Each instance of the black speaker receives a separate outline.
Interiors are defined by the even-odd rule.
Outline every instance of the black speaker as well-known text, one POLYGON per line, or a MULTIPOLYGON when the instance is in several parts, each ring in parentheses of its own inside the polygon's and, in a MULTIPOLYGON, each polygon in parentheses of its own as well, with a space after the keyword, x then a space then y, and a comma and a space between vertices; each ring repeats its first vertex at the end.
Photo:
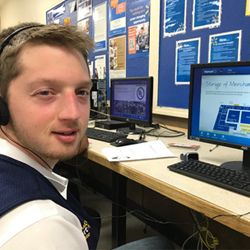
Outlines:
POLYGON ((4 99, 1 96, 0 98, 0 125, 7 125, 9 121, 10 117, 8 106, 4 99))

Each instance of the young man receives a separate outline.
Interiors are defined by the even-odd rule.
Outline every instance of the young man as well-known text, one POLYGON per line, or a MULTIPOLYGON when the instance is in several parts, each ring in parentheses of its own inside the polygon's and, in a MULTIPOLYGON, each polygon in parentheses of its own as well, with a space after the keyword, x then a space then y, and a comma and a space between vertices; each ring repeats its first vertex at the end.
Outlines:
POLYGON ((44 249, 48 250, 53 249, 67 250, 96 248, 99 230, 95 227, 95 223, 67 191, 68 180, 52 172, 55 164, 60 160, 68 159, 78 154, 84 149, 86 140, 85 131, 87 127, 89 114, 89 96, 91 84, 87 60, 88 53, 93 46, 92 40, 72 26, 50 25, 42 25, 34 23, 25 23, 3 31, 0 36, 0 127, 0 249, 44 249))

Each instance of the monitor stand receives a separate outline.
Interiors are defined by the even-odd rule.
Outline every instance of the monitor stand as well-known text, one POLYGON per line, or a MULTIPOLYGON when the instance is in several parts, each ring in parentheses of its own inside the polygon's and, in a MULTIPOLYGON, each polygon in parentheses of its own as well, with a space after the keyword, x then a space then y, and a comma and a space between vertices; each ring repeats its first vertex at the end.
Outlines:
POLYGON ((250 175, 250 151, 248 150, 243 150, 243 157, 242 161, 231 161, 222 163, 221 166, 229 169, 234 170, 248 172, 250 175))

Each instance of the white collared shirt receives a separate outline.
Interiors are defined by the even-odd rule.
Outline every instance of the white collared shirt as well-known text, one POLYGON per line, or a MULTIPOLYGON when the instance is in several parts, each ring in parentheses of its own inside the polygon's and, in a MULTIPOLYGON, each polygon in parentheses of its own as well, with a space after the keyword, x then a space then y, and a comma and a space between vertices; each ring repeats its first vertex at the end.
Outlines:
MULTIPOLYGON (((28 250, 39 249, 53 250, 57 249, 64 250, 77 250, 88 249, 86 240, 82 232, 82 228, 78 219, 73 213, 62 207, 50 200, 35 200, 23 204, 12 210, 2 217, 0 219, 0 250, 28 250)), ((19 149, 5 140, 0 138, 0 154, 7 156, 22 162, 37 170, 52 183, 61 195, 66 199, 68 181, 67 179, 45 168, 31 158, 19 149)))

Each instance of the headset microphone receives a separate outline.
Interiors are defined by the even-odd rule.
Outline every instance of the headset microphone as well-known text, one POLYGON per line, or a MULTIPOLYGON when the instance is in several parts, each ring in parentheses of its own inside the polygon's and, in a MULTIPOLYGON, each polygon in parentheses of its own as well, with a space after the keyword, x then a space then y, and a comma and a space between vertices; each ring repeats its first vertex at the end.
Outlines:
POLYGON ((4 99, 1 96, 0 99, 0 125, 4 125, 4 126, 8 124, 10 116, 8 106, 4 99))

